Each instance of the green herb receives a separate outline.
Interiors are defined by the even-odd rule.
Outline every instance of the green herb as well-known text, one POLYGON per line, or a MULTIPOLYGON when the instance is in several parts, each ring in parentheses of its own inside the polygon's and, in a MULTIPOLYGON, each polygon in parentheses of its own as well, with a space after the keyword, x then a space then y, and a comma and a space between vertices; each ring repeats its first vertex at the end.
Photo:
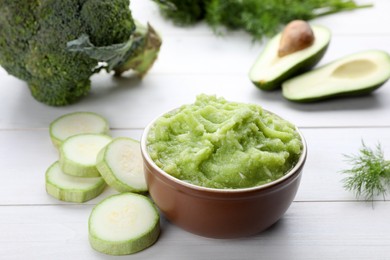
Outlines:
POLYGON ((346 155, 347 160, 353 167, 341 172, 349 176, 343 179, 345 189, 355 192, 356 197, 362 196, 367 200, 373 200, 374 197, 380 195, 385 196, 390 183, 390 161, 385 160, 384 157, 383 151, 379 143, 374 150, 368 147, 362 141, 362 146, 359 151, 359 154, 355 155, 346 155))
POLYGON ((158 3, 164 16, 173 20, 174 23, 181 25, 190 25, 202 20, 204 20, 216 31, 221 27, 225 27, 231 29, 242 29, 250 33, 256 39, 260 40, 264 37, 268 37, 277 33, 283 25, 295 19, 310 20, 318 17, 345 11, 353 10, 372 6, 371 4, 363 5, 358 5, 352 0, 303 0, 299 1, 283 0, 191 0, 153 0, 158 3))

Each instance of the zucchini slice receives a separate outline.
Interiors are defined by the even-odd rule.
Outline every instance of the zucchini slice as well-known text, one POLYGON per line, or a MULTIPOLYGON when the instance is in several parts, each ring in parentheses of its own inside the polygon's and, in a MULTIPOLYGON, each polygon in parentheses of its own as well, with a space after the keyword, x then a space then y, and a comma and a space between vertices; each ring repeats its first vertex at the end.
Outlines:
POLYGON ((140 149, 140 144, 138 141, 125 137, 119 137, 110 142, 106 147, 102 149, 98 155, 96 165, 101 175, 105 180, 108 185, 120 192, 146 192, 147 188, 143 168, 143 162, 140 149))
POLYGON ((63 173, 59 165, 58 161, 57 161, 51 165, 46 172, 46 192, 57 199, 68 202, 76 202, 81 203, 92 199, 96 197, 101 194, 106 186, 106 184, 102 177, 90 178, 84 178, 71 176, 63 173))
POLYGON ((89 112, 74 112, 72 113, 66 114, 58 118, 51 123, 49 127, 49 131, 51 139, 55 147, 59 148, 62 142, 69 137, 74 135, 84 133, 109 134, 109 126, 107 120, 101 116, 95 113, 89 112))
POLYGON ((100 134, 80 134, 69 137, 63 143, 60 148, 60 158, 59 160, 62 171, 67 174, 74 176, 83 177, 100 177, 100 174, 96 167, 96 159, 98 154, 102 148, 111 142, 112 138, 106 135, 100 134))
POLYGON ((92 248, 100 252, 111 255, 122 255, 131 254, 145 249, 153 244, 157 241, 160 232, 159 217, 158 211, 150 199, 145 196, 133 193, 123 193, 121 194, 113 195, 105 199, 95 206, 90 215, 89 222, 89 240, 92 248))

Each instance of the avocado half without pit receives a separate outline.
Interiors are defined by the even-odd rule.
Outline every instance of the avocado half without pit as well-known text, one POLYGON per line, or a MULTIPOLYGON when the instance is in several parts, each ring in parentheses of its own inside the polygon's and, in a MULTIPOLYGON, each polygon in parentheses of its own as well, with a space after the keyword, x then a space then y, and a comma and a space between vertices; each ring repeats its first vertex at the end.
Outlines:
POLYGON ((285 81, 282 85, 282 92, 284 97, 289 100, 297 102, 307 102, 323 100, 335 97, 368 94, 384 84, 390 77, 390 56, 387 52, 378 50, 370 50, 350 55, 298 76, 285 81))
POLYGON ((283 31, 275 36, 268 42, 263 50, 250 70, 249 75, 250 80, 259 88, 263 90, 271 90, 279 88, 285 80, 307 71, 316 65, 321 59, 325 53, 330 42, 331 36, 330 30, 322 26, 310 25, 303 21, 297 20, 288 24, 283 31))

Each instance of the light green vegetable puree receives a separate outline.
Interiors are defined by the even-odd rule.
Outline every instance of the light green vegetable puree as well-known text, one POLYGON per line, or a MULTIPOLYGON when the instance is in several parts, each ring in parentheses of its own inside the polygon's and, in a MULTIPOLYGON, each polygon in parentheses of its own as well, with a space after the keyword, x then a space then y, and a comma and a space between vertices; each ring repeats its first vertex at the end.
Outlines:
POLYGON ((298 160, 302 149, 302 142, 294 125, 264 110, 259 105, 229 102, 224 99, 213 96, 199 95, 194 104, 185 105, 174 111, 166 114, 158 119, 150 130, 147 139, 147 147, 152 160, 162 169, 174 177, 193 184, 213 188, 240 188, 251 187, 267 183, 280 178, 292 168, 298 160))

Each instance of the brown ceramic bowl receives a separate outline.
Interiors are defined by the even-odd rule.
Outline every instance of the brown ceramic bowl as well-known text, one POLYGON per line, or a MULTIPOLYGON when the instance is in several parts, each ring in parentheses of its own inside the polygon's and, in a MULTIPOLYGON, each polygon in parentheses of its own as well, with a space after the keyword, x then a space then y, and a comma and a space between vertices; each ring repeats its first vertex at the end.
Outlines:
POLYGON ((202 236, 214 238, 235 238, 253 235, 266 229, 279 220, 290 206, 297 192, 300 182, 302 170, 306 161, 307 147, 304 137, 300 134, 303 144, 302 154, 296 166, 281 178, 272 182, 257 187, 234 189, 217 189, 198 186, 179 180, 160 169, 149 156, 146 148, 149 129, 153 125, 155 119, 145 129, 141 139, 141 150, 144 162, 144 169, 150 195, 162 213, 168 220, 187 231, 202 236))

